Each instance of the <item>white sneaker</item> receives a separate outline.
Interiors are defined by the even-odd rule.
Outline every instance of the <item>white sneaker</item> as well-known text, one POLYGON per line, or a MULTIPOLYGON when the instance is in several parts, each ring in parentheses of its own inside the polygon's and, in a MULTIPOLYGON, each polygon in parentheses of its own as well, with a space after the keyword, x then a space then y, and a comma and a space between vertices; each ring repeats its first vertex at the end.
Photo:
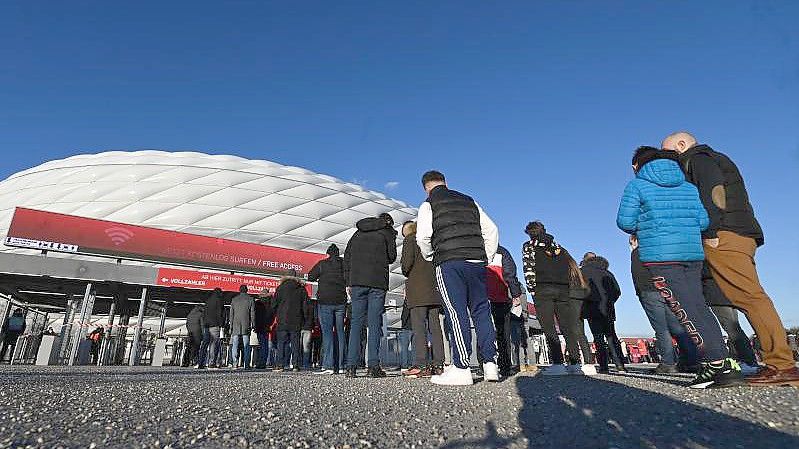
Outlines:
POLYGON ((595 365, 591 364, 586 364, 588 365, 582 365, 581 370, 584 375, 589 376, 595 376, 598 374, 595 365))
POLYGON ((334 370, 326 369, 326 370, 314 372, 314 374, 321 375, 332 375, 336 373, 334 370))
POLYGON ((458 386, 468 386, 473 385, 473 380, 471 370, 467 368, 458 368, 453 365, 449 370, 446 370, 443 374, 432 376, 431 381, 432 383, 437 385, 458 386))
POLYGON ((498 371, 498 367, 495 363, 491 362, 483 363, 484 380, 488 382, 497 382, 501 379, 498 371))
POLYGON ((747 363, 740 362, 739 364, 741 368, 742 374, 745 376, 753 376, 759 373, 760 369, 759 367, 746 364, 747 363))
POLYGON ((554 365, 547 367, 543 369, 541 374, 545 376, 561 376, 568 375, 569 373, 564 365, 558 365, 554 365))

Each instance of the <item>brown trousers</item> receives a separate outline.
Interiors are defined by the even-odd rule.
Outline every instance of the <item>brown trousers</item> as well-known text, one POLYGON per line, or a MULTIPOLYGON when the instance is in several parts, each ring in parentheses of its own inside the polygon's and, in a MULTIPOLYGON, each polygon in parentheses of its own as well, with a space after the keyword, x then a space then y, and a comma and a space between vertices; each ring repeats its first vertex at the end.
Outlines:
POLYGON ((761 342, 763 359, 766 364, 781 370, 794 367, 794 360, 787 339, 785 329, 772 301, 761 286, 757 273, 754 258, 756 247, 754 239, 744 237, 728 231, 718 231, 719 244, 717 248, 704 245, 706 257, 715 280, 727 298, 738 308, 744 312, 761 342))

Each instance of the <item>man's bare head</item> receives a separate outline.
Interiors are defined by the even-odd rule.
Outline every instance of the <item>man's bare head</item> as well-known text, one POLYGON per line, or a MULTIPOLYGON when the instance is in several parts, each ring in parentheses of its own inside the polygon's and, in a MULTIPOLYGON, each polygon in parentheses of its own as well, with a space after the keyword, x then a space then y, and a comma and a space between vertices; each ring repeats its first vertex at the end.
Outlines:
POLYGON ((695 137, 691 134, 681 130, 680 132, 676 132, 668 136, 663 140, 661 148, 664 150, 676 152, 680 154, 686 151, 697 144, 695 137))

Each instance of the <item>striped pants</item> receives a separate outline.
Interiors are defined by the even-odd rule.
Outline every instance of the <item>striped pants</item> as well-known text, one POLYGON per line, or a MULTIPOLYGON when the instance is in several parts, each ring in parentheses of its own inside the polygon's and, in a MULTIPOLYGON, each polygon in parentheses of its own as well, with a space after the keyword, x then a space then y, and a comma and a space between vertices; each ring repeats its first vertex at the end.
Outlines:
POLYGON ((478 347, 483 361, 487 362, 491 361, 496 362, 497 352, 496 332, 491 313, 491 308, 487 294, 486 283, 486 264, 481 262, 470 262, 459 260, 442 262, 436 269, 436 276, 443 303, 446 316, 451 324, 450 342, 453 364, 459 368, 469 368, 472 349, 472 337, 471 324, 474 323, 478 347))

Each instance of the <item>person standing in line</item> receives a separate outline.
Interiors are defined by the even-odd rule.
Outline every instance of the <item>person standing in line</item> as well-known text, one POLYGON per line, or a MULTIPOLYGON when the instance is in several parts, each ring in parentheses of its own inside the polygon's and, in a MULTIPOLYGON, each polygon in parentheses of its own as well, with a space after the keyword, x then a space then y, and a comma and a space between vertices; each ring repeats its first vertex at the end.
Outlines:
POLYGON ((189 347, 184 356, 183 365, 186 368, 196 361, 199 368, 199 353, 203 337, 203 329, 205 328, 204 317, 204 306, 197 303, 187 315, 186 322, 187 334, 187 339, 189 347))
POLYGON ((253 299, 248 293, 248 287, 242 284, 239 289, 239 294, 232 299, 230 310, 230 333, 232 341, 232 359, 231 364, 233 369, 238 369, 240 360, 239 344, 242 343, 243 367, 246 371, 251 368, 251 358, 250 335, 255 323, 255 305, 253 299))
POLYGON ((638 298, 651 326, 654 330, 657 347, 657 351, 660 355, 661 361, 655 369, 655 374, 674 374, 681 371, 696 372, 698 361, 697 349, 688 333, 668 307, 667 303, 651 281, 652 275, 640 260, 637 238, 630 236, 631 254, 631 268, 633 284, 638 298), (672 342, 672 338, 677 342, 680 353, 680 364, 677 360, 672 342))
POLYGON ((291 363, 295 372, 301 371, 302 359, 301 333, 306 317, 305 304, 308 299, 308 294, 304 284, 297 277, 296 273, 293 269, 289 276, 284 277, 276 291, 274 298, 276 306, 277 356, 274 371, 279 372, 283 371, 287 363, 285 351, 288 342, 291 346, 291 363))
POLYGON ((703 298, 701 275, 704 254, 700 235, 709 225, 708 215, 700 200, 697 188, 686 181, 679 165, 667 153, 651 147, 640 147, 633 155, 633 167, 636 177, 626 185, 617 216, 617 227, 630 234, 637 236, 641 260, 653 276, 653 283, 698 347, 703 363, 695 379, 690 383, 690 387, 700 389, 738 386, 745 383, 740 368, 736 362, 728 357, 719 326, 703 298))
POLYGON ((393 229, 394 221, 390 214, 384 213, 377 217, 361 219, 356 225, 357 230, 348 242, 344 257, 344 271, 352 303, 352 314, 349 345, 347 353, 348 361, 346 371, 346 377, 355 378, 361 352, 361 338, 363 330, 367 328, 368 370, 367 377, 380 378, 387 376, 380 366, 379 358, 382 335, 383 316, 385 312, 385 300, 389 285, 389 266, 396 261, 397 255, 396 237, 398 233, 393 229))
POLYGON ((303 315, 304 313, 303 325, 301 333, 301 341, 303 353, 302 368, 305 370, 311 370, 312 366, 312 340, 314 328, 316 327, 317 319, 318 315, 315 301, 309 297, 303 304, 303 315))
POLYGON ((433 376, 430 382, 441 385, 465 386, 474 384, 470 367, 472 344, 472 330, 469 322, 474 323, 479 348, 483 362, 484 380, 489 381, 498 381, 496 330, 492 318, 486 283, 488 261, 493 260, 498 247, 499 235, 497 227, 477 203, 469 196, 448 188, 444 175, 437 171, 429 171, 422 176, 422 185, 429 198, 419 207, 416 239, 423 257, 433 263, 446 314, 451 326, 453 366, 445 370, 443 374, 433 376))
POLYGON ((588 320, 586 305, 586 301, 588 294, 587 284, 575 259, 569 254, 568 260, 569 270, 569 293, 570 303, 574 310, 573 315, 577 317, 576 336, 581 353, 574 356, 581 359, 583 364, 579 366, 570 366, 571 374, 597 375, 592 351, 585 332, 585 320, 588 320))
POLYGON ((345 364, 346 344, 344 326, 347 299, 346 282, 344 275, 344 262, 340 255, 340 250, 334 243, 327 250, 328 257, 318 262, 310 271, 308 277, 309 281, 318 282, 317 297, 322 336, 323 352, 322 370, 318 374, 336 374, 344 372, 345 364))
POLYGON ((401 261, 402 272, 406 276, 405 289, 405 305, 409 310, 415 357, 412 367, 403 374, 407 377, 418 378, 430 378, 434 375, 443 374, 444 354, 443 336, 439 316, 441 309, 441 296, 435 278, 434 266, 423 257, 420 249, 416 240, 417 232, 417 226, 415 222, 410 221, 403 224, 402 232, 404 237, 401 261), (429 333, 432 359, 428 364, 427 358, 428 352, 427 347, 429 333))
POLYGON ((625 372, 624 362, 618 352, 619 340, 615 330, 615 303, 621 296, 620 288, 615 277, 609 270, 609 262, 604 257, 596 256, 583 261, 581 271, 590 291, 589 295, 585 302, 585 312, 597 350, 597 360, 600 366, 600 372, 608 373, 609 360, 613 362, 618 372, 625 372))
POLYGON ((570 297, 570 254, 555 241, 553 236, 547 233, 544 224, 539 221, 533 221, 526 226, 525 231, 529 238, 522 247, 524 274, 529 292, 534 300, 539 321, 545 334, 552 364, 543 370, 542 374, 549 376, 575 374, 583 374, 580 361, 579 328, 581 321, 570 297), (564 366, 564 356, 556 327, 556 321, 564 337, 569 358, 568 368, 564 366))
MULTIPOLYGON (((491 308, 493 321, 496 329, 498 353, 498 366, 500 375, 508 377, 512 374, 511 340, 512 308, 516 307, 526 311, 526 300, 523 288, 517 277, 517 266, 509 251, 501 245, 497 245, 497 252, 487 268, 487 290, 491 308)), ((518 350, 515 355, 518 359, 518 350)))
POLYGON ((766 386, 799 385, 799 373, 787 342, 785 328, 773 303, 760 283, 754 259, 757 248, 764 244, 764 234, 755 216, 742 175, 734 162, 727 156, 703 144, 698 144, 694 136, 686 132, 676 132, 663 139, 661 148, 678 154, 680 164, 689 182, 699 189, 701 201, 709 216, 710 224, 702 235, 706 258, 714 278, 721 290, 734 306, 743 311, 760 339, 765 367, 759 374, 748 379, 750 384, 766 386))
POLYGON ((202 368, 206 366, 210 369, 217 369, 218 367, 216 360, 220 349, 220 340, 221 328, 223 324, 223 303, 222 290, 216 287, 206 302, 204 321, 206 327, 204 328, 203 341, 204 348, 201 352, 199 367, 202 368))
POLYGON ((269 366, 270 356, 270 339, 271 327, 274 321, 275 313, 272 304, 272 295, 266 290, 259 295, 254 305, 255 311, 254 330, 258 340, 258 362, 256 366, 257 369, 265 369, 269 366))

